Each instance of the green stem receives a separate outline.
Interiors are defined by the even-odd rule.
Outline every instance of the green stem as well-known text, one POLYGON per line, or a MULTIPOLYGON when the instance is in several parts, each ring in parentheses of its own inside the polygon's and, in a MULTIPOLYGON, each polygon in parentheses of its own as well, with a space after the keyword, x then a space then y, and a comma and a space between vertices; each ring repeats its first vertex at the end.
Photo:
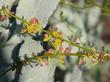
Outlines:
POLYGON ((88 52, 93 52, 93 50, 89 48, 81 46, 74 42, 66 40, 67 39, 64 39, 62 40, 70 44, 79 48, 88 52))
POLYGON ((27 26, 29 23, 27 21, 17 16, 13 15, 10 15, 23 23, 25 23, 27 26))
MULTIPOLYGON (((63 38, 62 40, 68 43, 69 44, 70 44, 79 48, 88 52, 93 52, 93 50, 89 48, 81 46, 74 42, 67 40, 63 38)), ((49 32, 45 30, 41 30, 47 33, 49 33, 49 32)), ((52 33, 51 35, 53 36, 52 33)), ((59 39, 59 38, 58 37, 58 39, 59 39)))

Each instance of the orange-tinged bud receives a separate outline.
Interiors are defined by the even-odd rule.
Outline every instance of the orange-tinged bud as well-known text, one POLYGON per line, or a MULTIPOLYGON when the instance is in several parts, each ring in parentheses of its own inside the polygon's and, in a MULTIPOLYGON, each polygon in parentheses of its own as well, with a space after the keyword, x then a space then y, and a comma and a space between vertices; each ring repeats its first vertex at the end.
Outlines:
POLYGON ((0 21, 4 21, 8 18, 6 16, 0 16, 0 21))
POLYGON ((31 24, 38 24, 39 23, 38 19, 34 17, 35 18, 33 18, 28 22, 31 24))

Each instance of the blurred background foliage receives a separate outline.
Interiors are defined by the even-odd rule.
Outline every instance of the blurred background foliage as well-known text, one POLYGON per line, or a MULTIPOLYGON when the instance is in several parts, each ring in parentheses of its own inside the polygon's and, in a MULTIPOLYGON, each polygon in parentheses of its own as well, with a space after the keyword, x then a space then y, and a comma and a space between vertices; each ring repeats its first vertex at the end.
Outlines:
MULTIPOLYGON (((82 42, 87 46, 99 49, 100 50, 106 51, 109 52, 110 50, 110 0, 61 0, 56 10, 52 16, 50 17, 49 22, 50 25, 54 25, 58 27, 59 27, 59 29, 65 33, 65 35, 69 36, 70 31, 71 32, 77 37, 81 39, 81 43, 82 42)), ((80 77, 80 70, 78 73, 78 71, 76 72, 72 69, 70 68, 75 68, 77 62, 74 60, 78 60, 77 59, 76 57, 67 57, 66 59, 66 63, 63 67, 63 65, 59 65, 56 70, 55 75, 55 82, 110 82, 110 64, 109 62, 101 64, 94 65, 90 64, 86 64, 82 66, 81 65, 81 69, 82 73, 80 77), (78 80, 70 80, 71 75, 73 78, 75 76, 72 76, 72 73, 76 75, 78 80)))

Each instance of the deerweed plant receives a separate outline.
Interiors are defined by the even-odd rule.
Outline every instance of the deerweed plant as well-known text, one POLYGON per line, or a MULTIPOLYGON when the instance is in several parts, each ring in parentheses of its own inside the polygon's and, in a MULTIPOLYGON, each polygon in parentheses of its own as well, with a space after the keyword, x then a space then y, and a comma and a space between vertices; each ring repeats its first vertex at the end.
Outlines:
MULTIPOLYGON (((48 28, 50 29, 46 30, 42 27, 42 23, 35 17, 34 17, 29 20, 24 19, 17 16, 12 12, 8 9, 8 7, 3 6, 1 10, 0 8, 0 21, 5 21, 10 18, 14 18, 19 21, 21 22, 21 24, 22 28, 21 28, 19 33, 18 34, 22 36, 23 35, 28 35, 32 37, 34 37, 40 34, 41 39, 35 38, 36 42, 38 41, 36 40, 42 41, 40 42, 45 43, 49 46, 48 47, 47 49, 43 49, 45 50, 39 54, 39 53, 32 52, 32 57, 28 57, 27 54, 24 54, 24 58, 23 60, 19 60, 11 64, 8 70, 4 73, 2 75, 12 70, 13 71, 22 67, 23 66, 28 65, 33 66, 30 64, 35 63, 37 64, 35 65, 39 65, 43 66, 43 64, 48 65, 48 61, 49 63, 50 59, 55 58, 61 63, 64 63, 64 57, 67 56, 78 56, 80 58, 79 61, 79 65, 84 64, 88 61, 85 60, 85 58, 90 58, 92 63, 93 64, 102 63, 106 62, 110 60, 110 53, 109 53, 102 51, 97 50, 89 47, 86 47, 80 43, 77 42, 77 37, 76 40, 72 40, 68 38, 64 38, 63 34, 56 28, 58 27, 50 27, 48 28), (80 50, 76 52, 72 53, 71 52, 71 46, 73 46, 79 48, 80 50), (69 46, 65 48, 61 45, 65 42, 68 43, 69 46)), ((90 3, 92 2, 87 2, 85 6, 86 7, 90 7, 88 6, 95 5, 101 7, 101 5, 96 3, 95 0, 89 0, 94 2, 90 3)), ((108 8, 102 8, 104 9, 108 11, 108 8)), ((63 0, 60 1, 63 3, 63 0)), ((108 14, 110 13, 105 13, 108 14)), ((75 6, 74 4, 73 6, 75 6)), ((35 46, 37 46, 36 44, 35 46)))

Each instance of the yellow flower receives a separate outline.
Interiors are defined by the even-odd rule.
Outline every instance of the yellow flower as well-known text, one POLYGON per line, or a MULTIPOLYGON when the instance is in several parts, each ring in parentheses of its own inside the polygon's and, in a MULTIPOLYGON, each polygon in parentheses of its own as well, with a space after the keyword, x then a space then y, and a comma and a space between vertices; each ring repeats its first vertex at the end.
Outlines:
POLYGON ((30 34, 35 34, 41 31, 41 26, 37 24, 35 25, 31 25, 27 27, 27 32, 30 34))
POLYGON ((99 63, 97 59, 92 59, 92 65, 95 65, 99 63))
POLYGON ((48 58, 48 60, 49 62, 51 58, 54 54, 55 53, 53 49, 49 49, 48 51, 45 51, 44 56, 45 54, 48 58))
POLYGON ((62 45, 62 41, 59 39, 55 39, 52 44, 54 48, 56 48, 62 45))
POLYGON ((50 40, 52 36, 49 34, 44 34, 44 37, 43 41, 49 41, 50 40))
POLYGON ((53 37, 58 38, 60 38, 61 40, 62 36, 61 32, 53 31, 52 33, 53 37))
POLYGON ((86 64, 87 61, 83 58, 80 58, 79 61, 79 65, 83 65, 86 64))
POLYGON ((40 24, 36 18, 32 18, 29 22, 27 27, 22 29, 21 32, 21 33, 25 33, 26 32, 30 34, 35 34, 41 31, 42 26, 41 23, 40 24))

